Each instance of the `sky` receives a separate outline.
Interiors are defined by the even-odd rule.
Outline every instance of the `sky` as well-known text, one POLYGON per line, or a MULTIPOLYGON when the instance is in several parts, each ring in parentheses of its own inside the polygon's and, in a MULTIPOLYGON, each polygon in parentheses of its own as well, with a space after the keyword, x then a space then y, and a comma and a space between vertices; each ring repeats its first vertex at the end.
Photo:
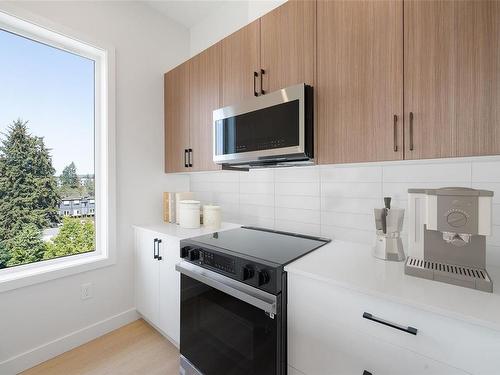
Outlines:
POLYGON ((9 125, 19 118, 28 122, 29 131, 34 135, 44 137, 45 144, 51 151, 53 165, 56 170, 56 174, 60 175, 64 167, 74 161, 78 174, 94 174, 94 61, 57 49, 5 31, 0 28, 0 139, 4 138, 9 125))

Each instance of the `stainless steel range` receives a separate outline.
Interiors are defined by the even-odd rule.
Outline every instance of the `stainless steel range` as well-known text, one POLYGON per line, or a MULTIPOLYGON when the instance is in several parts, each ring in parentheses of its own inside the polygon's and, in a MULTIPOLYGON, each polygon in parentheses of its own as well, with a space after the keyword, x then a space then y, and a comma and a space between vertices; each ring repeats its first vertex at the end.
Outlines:
POLYGON ((181 256, 184 260, 175 267, 181 274, 181 320, 180 341, 181 363, 180 373, 187 375, 283 375, 287 373, 286 316, 286 278, 285 265, 329 242, 329 239, 305 236, 250 227, 249 226, 188 239, 181 241, 181 256))

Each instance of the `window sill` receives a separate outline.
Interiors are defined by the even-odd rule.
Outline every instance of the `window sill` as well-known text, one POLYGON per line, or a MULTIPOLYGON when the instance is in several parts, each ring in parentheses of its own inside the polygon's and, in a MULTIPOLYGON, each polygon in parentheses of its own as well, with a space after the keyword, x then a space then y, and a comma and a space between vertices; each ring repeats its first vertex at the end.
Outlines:
POLYGON ((71 258, 57 259, 50 261, 43 262, 43 264, 31 264, 19 266, 11 269, 6 269, 0 270, 0 293, 44 282, 108 266, 115 264, 115 261, 108 256, 98 253, 89 253, 72 256, 71 258))

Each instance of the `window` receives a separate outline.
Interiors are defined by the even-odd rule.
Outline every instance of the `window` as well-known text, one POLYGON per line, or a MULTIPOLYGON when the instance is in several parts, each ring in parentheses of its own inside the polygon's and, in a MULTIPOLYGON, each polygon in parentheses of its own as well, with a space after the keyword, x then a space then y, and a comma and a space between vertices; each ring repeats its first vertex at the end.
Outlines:
POLYGON ((114 95, 113 66, 114 56, 111 49, 101 49, 19 19, 0 11, 0 49, 4 58, 0 59, 0 101, 2 109, 0 113, 0 291, 49 279, 114 263, 114 188, 114 95), (89 216, 79 208, 82 200, 95 201, 95 215, 89 216))

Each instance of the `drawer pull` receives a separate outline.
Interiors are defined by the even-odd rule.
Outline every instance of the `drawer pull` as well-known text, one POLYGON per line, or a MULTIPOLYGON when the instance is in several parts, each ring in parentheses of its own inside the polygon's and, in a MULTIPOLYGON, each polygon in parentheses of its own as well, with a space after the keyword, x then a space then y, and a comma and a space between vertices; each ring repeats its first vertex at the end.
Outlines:
POLYGON ((364 370, 363 373, 363 375, 372 375, 372 373, 366 370, 364 370))
POLYGON ((367 312, 363 312, 363 318, 382 324, 391 327, 405 332, 413 335, 417 335, 418 330, 416 328, 409 326, 404 326, 394 323, 388 321, 378 317, 376 317, 371 314, 367 312))

